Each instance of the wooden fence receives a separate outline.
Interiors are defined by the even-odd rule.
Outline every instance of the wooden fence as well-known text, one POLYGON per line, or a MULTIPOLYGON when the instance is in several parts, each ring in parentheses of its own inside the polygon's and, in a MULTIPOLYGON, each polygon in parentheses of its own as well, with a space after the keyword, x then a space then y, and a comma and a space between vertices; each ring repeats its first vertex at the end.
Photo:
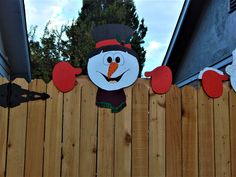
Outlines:
MULTIPOLYGON (((131 177, 236 177, 236 95, 226 84, 222 98, 212 100, 207 97, 201 88, 197 89, 188 86, 180 90, 174 85, 166 95, 156 95, 152 93, 148 80, 138 80, 134 87, 125 90, 127 97, 127 106, 121 113, 113 114, 108 110, 95 107, 96 88, 87 78, 79 77, 77 86, 72 92, 64 94, 58 92, 52 82, 46 85, 42 80, 35 80, 28 85, 26 81, 17 79, 14 82, 29 90, 40 92, 46 92, 52 97, 46 101, 32 101, 11 109, 0 108, 0 177, 61 177, 131 177)), ((0 83, 4 83, 4 79, 0 79, 0 83)))

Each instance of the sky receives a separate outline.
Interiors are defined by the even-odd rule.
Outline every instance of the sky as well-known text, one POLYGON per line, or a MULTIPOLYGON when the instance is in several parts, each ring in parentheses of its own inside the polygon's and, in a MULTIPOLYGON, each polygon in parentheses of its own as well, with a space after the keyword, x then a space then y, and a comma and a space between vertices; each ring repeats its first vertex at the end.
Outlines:
MULTIPOLYGON (((184 2, 184 0, 134 0, 137 10, 138 15, 140 20, 144 17, 145 25, 149 28, 145 39, 144 47, 147 52, 145 65, 143 70, 143 74, 146 71, 150 71, 157 67, 161 65, 167 50, 170 41, 175 27, 180 13, 184 2)), ((46 24, 50 19, 50 28, 59 28, 63 24, 70 24, 72 20, 76 18, 82 6, 82 0, 25 0, 26 15, 28 31, 33 24, 38 26, 36 35, 40 37, 46 24)))

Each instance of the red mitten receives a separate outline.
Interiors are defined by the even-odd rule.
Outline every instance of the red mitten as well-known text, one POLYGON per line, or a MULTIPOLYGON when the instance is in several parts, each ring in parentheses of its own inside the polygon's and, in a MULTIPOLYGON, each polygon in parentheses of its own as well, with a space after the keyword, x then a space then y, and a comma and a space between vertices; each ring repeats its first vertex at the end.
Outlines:
POLYGON ((223 85, 222 81, 227 81, 229 79, 227 75, 221 74, 217 72, 212 70, 207 70, 209 71, 205 71, 202 76, 202 83, 203 89, 209 97, 214 98, 220 98, 218 97, 222 96, 223 90, 223 85))
POLYGON ((150 72, 145 72, 145 76, 147 77, 151 77, 151 85, 153 92, 159 94, 163 94, 169 91, 170 88, 172 83, 172 72, 170 68, 166 66, 162 66, 158 67, 150 72))
POLYGON ((70 65, 70 63, 66 62, 59 62, 54 66, 52 78, 53 78, 53 82, 57 89, 62 92, 64 93, 68 92, 72 90, 76 84, 76 75, 77 75, 81 74, 82 70, 81 68, 75 68, 70 65))

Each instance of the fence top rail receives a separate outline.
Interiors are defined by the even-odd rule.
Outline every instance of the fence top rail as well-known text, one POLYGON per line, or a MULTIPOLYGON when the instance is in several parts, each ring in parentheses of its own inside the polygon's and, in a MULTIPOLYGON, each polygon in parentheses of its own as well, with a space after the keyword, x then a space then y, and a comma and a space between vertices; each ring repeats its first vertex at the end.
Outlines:
MULTIPOLYGON (((138 78, 136 82, 131 86, 128 88, 131 88, 138 84, 145 85, 149 89, 151 94, 153 94, 151 87, 151 85, 150 78, 138 78)), ((92 82, 87 75, 81 75, 77 77, 77 85, 80 86, 93 84, 92 82)), ((185 86, 180 88, 173 84, 172 87, 176 87, 181 90, 183 90, 187 87, 192 87, 194 89, 198 89, 196 90, 202 89, 202 87, 200 83, 198 86, 188 85, 185 86)), ((231 82, 227 81, 223 83, 224 89, 230 90, 231 88, 230 83, 231 82)), ((44 83, 46 85, 51 84, 49 83, 53 82, 52 80, 48 83, 45 82, 41 79, 34 79, 30 82, 32 83, 33 82, 39 81, 37 82, 44 83)), ((6 79, 7 78, 0 77, 0 84, 5 84, 10 82, 6 79)), ((17 80, 25 80, 21 82, 23 82, 26 80, 23 78, 18 78, 14 80, 11 82, 15 82, 17 80)))

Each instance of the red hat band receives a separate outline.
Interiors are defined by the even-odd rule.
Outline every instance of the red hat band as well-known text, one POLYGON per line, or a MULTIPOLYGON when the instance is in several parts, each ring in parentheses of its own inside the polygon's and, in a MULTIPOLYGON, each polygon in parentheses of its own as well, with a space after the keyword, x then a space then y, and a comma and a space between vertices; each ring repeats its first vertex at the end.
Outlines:
POLYGON ((132 49, 131 44, 130 43, 126 44, 121 43, 119 42, 115 39, 111 39, 107 40, 104 40, 96 43, 96 48, 99 48, 107 46, 118 45, 123 46, 127 48, 132 49))

